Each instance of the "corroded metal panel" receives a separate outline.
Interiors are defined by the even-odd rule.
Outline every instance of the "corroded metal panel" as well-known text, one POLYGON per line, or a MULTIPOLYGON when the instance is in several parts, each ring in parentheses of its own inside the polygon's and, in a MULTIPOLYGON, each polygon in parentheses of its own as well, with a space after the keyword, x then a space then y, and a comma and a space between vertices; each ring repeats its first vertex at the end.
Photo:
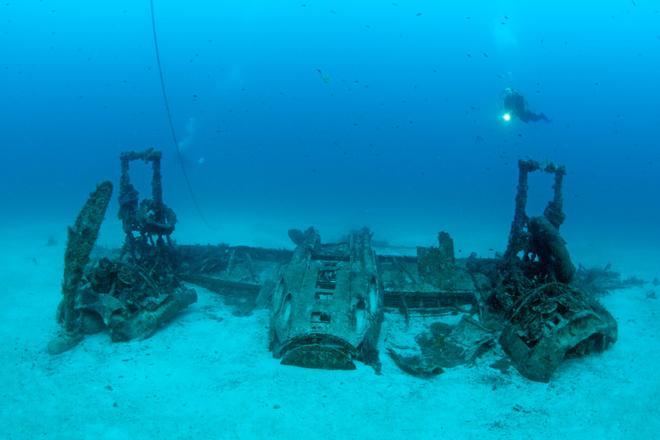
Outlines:
POLYGON ((381 317, 381 294, 374 251, 371 247, 371 233, 366 229, 350 234, 345 242, 323 245, 314 229, 305 231, 305 240, 300 240, 292 259, 283 269, 272 295, 271 348, 275 356, 282 358, 282 363, 317 368, 354 369, 353 358, 369 362, 377 360, 375 353, 381 317))

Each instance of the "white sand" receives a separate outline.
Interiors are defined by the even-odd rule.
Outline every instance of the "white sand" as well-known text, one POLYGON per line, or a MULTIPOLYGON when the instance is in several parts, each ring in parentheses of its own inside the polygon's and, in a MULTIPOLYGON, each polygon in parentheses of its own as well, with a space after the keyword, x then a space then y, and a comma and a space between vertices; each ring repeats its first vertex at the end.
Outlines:
POLYGON ((247 438, 293 439, 542 438, 647 439, 660 438, 660 299, 646 299, 646 292, 653 287, 616 292, 602 301, 619 322, 619 342, 603 354, 565 363, 550 384, 531 383, 516 372, 506 375, 489 368, 487 358, 476 366, 453 369, 429 381, 404 375, 384 353, 382 376, 360 363, 356 371, 334 372, 282 366, 267 351, 267 311, 261 311, 247 318, 233 317, 215 294, 197 288, 200 301, 149 340, 113 345, 105 333, 86 338, 76 349, 54 358, 43 351, 49 339, 58 330, 53 317, 59 300, 64 234, 58 233, 58 246, 45 247, 49 231, 63 231, 61 224, 0 230, 0 286, 0 364, 0 439, 182 439, 247 438))

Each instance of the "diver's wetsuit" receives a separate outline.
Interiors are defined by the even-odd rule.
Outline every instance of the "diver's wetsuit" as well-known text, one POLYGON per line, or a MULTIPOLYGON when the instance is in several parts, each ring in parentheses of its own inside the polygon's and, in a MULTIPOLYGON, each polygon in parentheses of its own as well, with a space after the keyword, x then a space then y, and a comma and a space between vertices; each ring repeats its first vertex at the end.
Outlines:
POLYGON ((527 109, 524 97, 518 92, 508 88, 505 92, 504 105, 505 110, 513 116, 518 117, 521 121, 526 123, 531 121, 532 122, 543 121, 550 122, 549 118, 544 113, 536 113, 532 112, 527 109))

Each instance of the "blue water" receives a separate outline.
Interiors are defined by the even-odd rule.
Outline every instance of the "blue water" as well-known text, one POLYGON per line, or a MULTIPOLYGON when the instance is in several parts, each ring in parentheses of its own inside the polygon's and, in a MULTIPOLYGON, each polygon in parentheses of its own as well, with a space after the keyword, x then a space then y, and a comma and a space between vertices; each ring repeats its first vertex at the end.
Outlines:
MULTIPOLYGON (((567 165, 565 235, 575 251, 585 254, 626 246, 630 256, 656 254, 660 244, 658 191, 660 187, 660 5, 651 1, 472 1, 450 2, 414 1, 187 1, 155 0, 156 18, 164 75, 186 168, 204 215, 225 240, 233 241, 227 219, 252 219, 255 224, 317 225, 324 232, 368 224, 385 240, 409 232, 432 239, 438 229, 450 229, 467 241, 473 234, 499 238, 482 246, 503 248, 512 213, 518 158, 531 157, 567 165), (503 123, 501 97, 505 87, 513 87, 525 94, 531 109, 549 115, 551 123, 503 123)), ((6 223, 49 220, 72 221, 86 194, 102 179, 117 181, 119 151, 154 147, 164 150, 165 201, 179 213, 181 237, 194 228, 202 236, 205 229, 188 193, 168 129, 155 60, 148 1, 96 2, 9 0, 0 4, 0 202, 6 223)), ((550 179, 533 179, 531 209, 540 210, 549 193, 550 179)), ((109 217, 110 227, 118 229, 115 204, 109 217)), ((146 191, 145 169, 138 174, 146 191)))

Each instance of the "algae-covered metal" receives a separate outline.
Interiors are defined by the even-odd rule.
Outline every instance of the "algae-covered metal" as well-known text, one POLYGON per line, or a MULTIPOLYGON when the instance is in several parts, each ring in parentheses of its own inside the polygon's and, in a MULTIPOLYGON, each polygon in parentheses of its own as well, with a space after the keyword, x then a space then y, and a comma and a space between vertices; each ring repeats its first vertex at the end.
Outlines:
POLYGON ((312 368, 345 369, 355 369, 354 358, 370 363, 377 363, 376 345, 381 323, 381 296, 375 254, 371 245, 371 233, 365 229, 350 234, 344 242, 321 245, 318 233, 311 228, 304 232, 293 230, 289 234, 298 245, 290 262, 283 268, 274 290, 271 303, 272 310, 271 325, 271 348, 275 356, 282 359, 282 363, 312 368))
POLYGON ((536 381, 548 382, 554 372, 564 359, 603 351, 617 341, 617 323, 609 312, 592 298, 588 297, 581 292, 559 283, 552 283, 540 287, 528 295, 514 311, 509 324, 501 334, 500 343, 512 360, 517 369, 525 376, 536 381))
POLYGON ((47 346, 50 354, 58 354, 71 348, 87 334, 107 330, 113 341, 125 341, 136 338, 147 338, 189 305, 197 300, 196 292, 182 284, 176 273, 178 264, 170 236, 174 230, 177 215, 163 203, 160 167, 161 151, 149 149, 141 152, 126 151, 120 155, 121 171, 119 202, 119 215, 126 236, 122 254, 94 259, 90 257, 112 193, 112 183, 102 182, 92 194, 78 216, 75 226, 69 229, 69 238, 66 251, 63 289, 64 297, 59 309, 58 320, 62 325, 62 332, 47 346), (152 199, 139 200, 138 193, 130 182, 129 163, 136 160, 142 160, 152 164, 152 199))
POLYGON ((147 337, 197 299, 195 291, 182 284, 184 280, 222 295, 237 316, 249 315, 256 308, 270 308, 270 349, 283 364, 330 369, 353 369, 357 359, 379 369, 378 340, 383 319, 387 316, 383 342, 389 355, 402 370, 425 378, 439 374, 445 369, 474 362, 498 340, 513 364, 525 378, 547 382, 564 359, 604 350, 617 340, 617 322, 589 293, 594 290, 591 275, 578 272, 578 282, 573 282, 576 271, 559 230, 564 220, 562 187, 565 167, 528 160, 519 161, 519 175, 514 214, 506 253, 490 258, 455 258, 453 238, 446 232, 438 233, 436 246, 417 246, 415 254, 388 251, 388 245, 379 245, 377 256, 369 229, 358 230, 335 243, 322 243, 316 229, 288 231, 296 250, 224 245, 176 245, 170 238, 176 223, 176 214, 163 203, 159 150, 122 153, 118 212, 126 237, 121 252, 88 261, 113 187, 105 181, 90 197, 70 233, 65 266, 64 296, 58 317, 64 330, 48 347, 53 354, 73 347, 86 334, 106 329, 114 341, 147 337), (528 174, 539 171, 554 175, 553 195, 541 216, 527 216, 528 174), (129 175, 130 162, 142 160, 152 165, 152 198, 140 201, 129 175))
POLYGON ((62 288, 63 297, 58 308, 57 319, 62 325, 61 332, 48 344, 48 352, 52 354, 58 354, 75 346, 82 338, 82 323, 81 314, 77 306, 78 292, 84 276, 84 271, 90 259, 90 255, 96 242, 106 211, 112 195, 113 187, 110 181, 104 181, 93 191, 79 213, 74 226, 68 229, 68 237, 65 255, 64 276, 62 288))
POLYGON ((617 341, 617 324, 611 314, 592 298, 569 285, 575 273, 575 269, 559 229, 564 220, 562 186, 565 171, 564 167, 549 164, 544 167, 534 161, 521 161, 519 163, 519 179, 514 218, 512 224, 508 248, 498 272, 500 280, 491 297, 495 310, 503 314, 507 323, 500 337, 500 343, 520 373, 530 379, 547 382, 564 359, 602 351, 617 341), (554 174, 553 199, 548 203, 543 215, 530 218, 526 213, 528 174, 539 170, 554 174))

